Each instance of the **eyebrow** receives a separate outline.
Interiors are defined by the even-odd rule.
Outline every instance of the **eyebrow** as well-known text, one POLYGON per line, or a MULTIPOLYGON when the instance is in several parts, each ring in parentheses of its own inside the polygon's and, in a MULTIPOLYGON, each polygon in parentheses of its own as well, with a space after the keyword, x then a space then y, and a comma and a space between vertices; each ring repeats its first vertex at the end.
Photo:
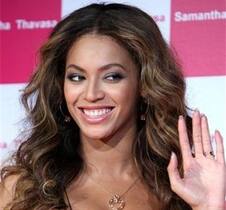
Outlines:
MULTIPOLYGON (((105 65, 99 68, 98 70, 101 71, 107 70, 111 68, 112 67, 116 66, 121 68, 126 71, 128 70, 122 65, 118 63, 111 63, 106 65, 105 65)), ((86 70, 79 66, 75 64, 70 64, 66 67, 66 71, 68 68, 73 68, 80 71, 85 72, 86 70)))

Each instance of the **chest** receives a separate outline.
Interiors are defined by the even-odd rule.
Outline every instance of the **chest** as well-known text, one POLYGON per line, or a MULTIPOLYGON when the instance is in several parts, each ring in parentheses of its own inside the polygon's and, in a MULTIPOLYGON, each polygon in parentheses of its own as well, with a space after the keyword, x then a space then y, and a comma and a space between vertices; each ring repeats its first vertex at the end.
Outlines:
POLYGON ((145 190, 145 189, 140 186, 136 186, 130 191, 120 197, 114 197, 114 194, 121 195, 116 192, 116 193, 112 193, 102 190, 95 186, 87 188, 74 190, 68 192, 68 195, 72 210, 136 210, 140 209, 145 210, 159 210, 159 204, 156 198, 145 190))

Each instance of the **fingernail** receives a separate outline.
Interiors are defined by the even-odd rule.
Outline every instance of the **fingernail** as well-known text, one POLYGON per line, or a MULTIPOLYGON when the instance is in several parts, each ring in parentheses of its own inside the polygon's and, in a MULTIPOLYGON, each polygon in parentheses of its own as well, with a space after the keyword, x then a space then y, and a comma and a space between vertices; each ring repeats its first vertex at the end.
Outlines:
POLYGON ((220 131, 216 129, 215 132, 215 136, 216 134, 219 135, 221 137, 222 137, 220 131))
POLYGON ((200 116, 202 117, 201 118, 205 121, 207 120, 206 115, 204 114, 200 116))
POLYGON ((205 114, 204 113, 200 113, 201 118, 202 117, 205 117, 205 114))
POLYGON ((175 158, 175 154, 172 150, 171 155, 171 159, 174 158, 175 158))
POLYGON ((193 113, 193 117, 195 115, 196 116, 200 116, 200 113, 198 109, 196 108, 194 112, 193 113))
POLYGON ((199 112, 199 109, 197 108, 195 108, 194 112, 199 112))
POLYGON ((183 115, 179 115, 179 119, 182 120, 183 119, 183 115))

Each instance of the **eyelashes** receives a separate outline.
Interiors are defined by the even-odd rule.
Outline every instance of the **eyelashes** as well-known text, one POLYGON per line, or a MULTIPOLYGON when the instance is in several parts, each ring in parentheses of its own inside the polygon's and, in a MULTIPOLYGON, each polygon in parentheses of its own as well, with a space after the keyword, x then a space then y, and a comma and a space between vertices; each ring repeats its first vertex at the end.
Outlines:
POLYGON ((85 77, 81 75, 73 73, 72 74, 68 74, 67 77, 67 79, 71 80, 69 81, 79 82, 85 79, 85 77))
MULTIPOLYGON (((125 76, 120 73, 110 73, 106 75, 102 78, 105 80, 111 82, 115 82, 119 81, 125 77, 125 76)), ((76 82, 80 82, 86 79, 86 77, 80 74, 76 73, 73 73, 69 74, 66 76, 68 80, 69 79, 71 81, 76 82)))
POLYGON ((111 73, 107 75, 106 74, 105 79, 106 79, 110 81, 118 81, 124 78, 124 76, 122 74, 118 73, 111 73))

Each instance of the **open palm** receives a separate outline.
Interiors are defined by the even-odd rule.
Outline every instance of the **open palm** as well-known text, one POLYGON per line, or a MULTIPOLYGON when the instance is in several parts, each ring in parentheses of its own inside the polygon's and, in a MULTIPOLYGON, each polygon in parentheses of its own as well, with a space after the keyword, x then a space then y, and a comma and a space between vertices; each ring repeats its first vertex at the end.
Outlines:
POLYGON ((194 210, 224 210, 225 184, 225 173, 226 173, 224 156, 223 141, 220 134, 217 130, 214 135, 216 142, 216 157, 213 155, 207 119, 205 116, 200 116, 200 112, 195 111, 192 117, 193 130, 194 154, 192 154, 188 138, 185 122, 182 116, 178 121, 178 125, 179 139, 182 152, 184 173, 182 178, 180 175, 177 168, 177 156, 173 153, 168 167, 168 171, 172 190, 188 203, 194 210))

